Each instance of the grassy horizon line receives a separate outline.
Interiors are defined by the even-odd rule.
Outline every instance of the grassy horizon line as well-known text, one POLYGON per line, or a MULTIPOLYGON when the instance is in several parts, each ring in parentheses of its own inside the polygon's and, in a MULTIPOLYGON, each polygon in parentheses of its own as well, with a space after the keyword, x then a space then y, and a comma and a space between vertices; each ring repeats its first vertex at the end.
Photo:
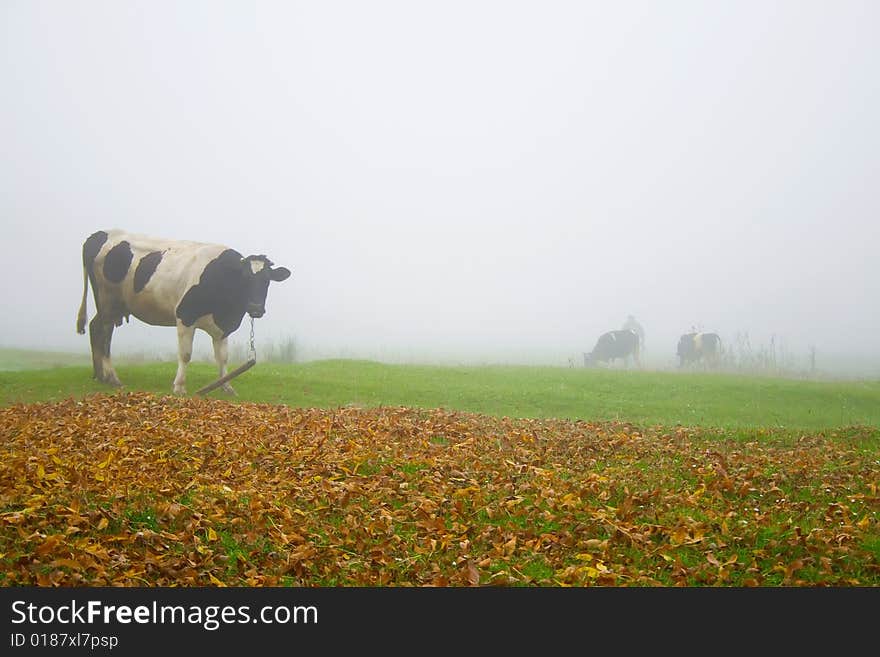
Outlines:
MULTIPOLYGON (((238 394, 232 398, 217 390, 209 395, 215 398, 286 405, 291 407, 396 406, 451 409, 497 416, 629 422, 642 425, 697 426, 727 429, 760 429, 822 430, 851 426, 880 427, 880 381, 819 381, 727 374, 613 370, 519 365, 483 365, 475 366, 386 364, 371 360, 329 359, 294 364, 263 362, 232 382, 238 394)), ((116 391, 91 379, 91 366, 52 362, 42 368, 0 372, 0 405, 46 401, 116 391)), ((169 395, 177 364, 169 362, 124 363, 121 359, 116 366, 125 391, 144 391, 169 395)), ((214 364, 194 361, 189 367, 187 386, 190 395, 217 377, 214 364)))

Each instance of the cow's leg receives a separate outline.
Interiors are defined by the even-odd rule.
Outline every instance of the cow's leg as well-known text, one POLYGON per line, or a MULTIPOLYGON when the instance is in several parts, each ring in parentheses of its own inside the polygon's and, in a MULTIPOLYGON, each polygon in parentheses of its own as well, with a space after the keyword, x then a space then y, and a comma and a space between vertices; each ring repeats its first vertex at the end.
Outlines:
POLYGON ((112 365, 110 350, 114 324, 106 321, 99 315, 92 319, 89 325, 90 340, 93 360, 93 377, 104 383, 116 386, 122 385, 112 365))
POLYGON ((93 378, 99 381, 103 381, 103 356, 104 342, 103 333, 104 327, 99 317, 95 316, 89 323, 89 333, 93 363, 93 378))
POLYGON ((118 386, 122 385, 113 367, 111 359, 111 342, 114 329, 114 325, 112 322, 104 325, 104 359, 103 363, 104 381, 111 385, 118 386))
POLYGON ((194 327, 185 326, 182 322, 177 321, 178 347, 178 366, 176 376, 173 383, 173 392, 176 394, 186 394, 186 369, 191 359, 194 334, 194 327))
MULTIPOLYGON (((219 378, 226 376, 227 372, 228 348, 227 337, 220 338, 212 337, 213 341, 214 355, 218 366, 219 378)), ((236 395, 234 388, 227 382, 221 385, 221 389, 225 392, 232 395, 236 395)))

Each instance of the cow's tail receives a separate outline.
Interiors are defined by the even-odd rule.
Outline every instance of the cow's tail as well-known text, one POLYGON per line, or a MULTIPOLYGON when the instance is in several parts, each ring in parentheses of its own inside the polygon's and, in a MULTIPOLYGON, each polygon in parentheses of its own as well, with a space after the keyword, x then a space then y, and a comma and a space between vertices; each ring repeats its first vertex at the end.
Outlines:
POLYGON ((88 276, 88 272, 85 263, 83 265, 83 279, 84 277, 83 293, 81 303, 77 317, 76 329, 78 334, 84 334, 87 317, 87 296, 89 279, 88 276))

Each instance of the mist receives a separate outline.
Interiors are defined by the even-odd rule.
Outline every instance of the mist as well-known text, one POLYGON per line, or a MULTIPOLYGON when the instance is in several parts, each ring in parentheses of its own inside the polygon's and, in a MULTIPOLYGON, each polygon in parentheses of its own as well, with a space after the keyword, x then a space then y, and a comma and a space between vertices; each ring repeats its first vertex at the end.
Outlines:
MULTIPOLYGON (((880 377, 880 278, 876 266, 880 233, 880 37, 880 5, 872 2, 487 2, 132 2, 8 0, 0 5, 0 144, 0 215, 3 219, 6 311, 0 346, 89 352, 89 339, 74 332, 82 290, 82 243, 93 231, 115 227, 155 236, 224 244, 245 254, 265 254, 294 275, 270 287, 266 315, 254 323, 257 346, 295 340, 298 358, 369 358, 389 362, 578 364, 602 332, 620 327, 631 313, 646 329, 646 365, 674 368, 677 337, 693 328, 717 332, 730 346, 746 334, 752 346, 779 344, 801 363, 813 347, 821 369, 880 377)), ((175 354, 175 331, 132 320, 114 333, 113 353, 175 354)), ((210 350, 209 337, 196 333, 195 350, 210 350)), ((247 321, 230 340, 246 343, 247 321)))

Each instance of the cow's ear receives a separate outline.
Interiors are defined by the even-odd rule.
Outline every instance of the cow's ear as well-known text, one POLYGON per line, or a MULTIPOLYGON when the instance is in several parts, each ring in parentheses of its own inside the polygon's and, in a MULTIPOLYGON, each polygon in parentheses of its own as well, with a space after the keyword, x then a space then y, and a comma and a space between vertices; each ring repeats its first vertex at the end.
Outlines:
POLYGON ((272 281, 280 282, 285 280, 291 275, 291 271, 284 267, 280 267, 271 269, 270 277, 272 281))

